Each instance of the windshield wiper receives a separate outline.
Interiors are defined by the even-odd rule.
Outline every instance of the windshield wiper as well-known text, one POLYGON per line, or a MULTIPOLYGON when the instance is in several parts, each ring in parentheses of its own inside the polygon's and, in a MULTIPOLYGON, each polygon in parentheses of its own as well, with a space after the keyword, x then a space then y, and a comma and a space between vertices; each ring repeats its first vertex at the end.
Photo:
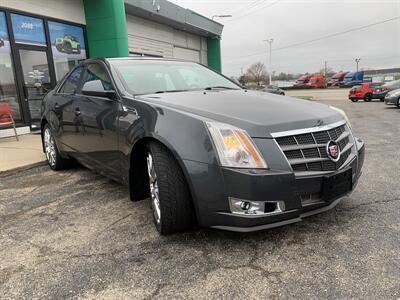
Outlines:
POLYGON ((240 88, 236 88, 224 86, 210 86, 212 87, 207 87, 203 89, 205 90, 209 90, 218 89, 222 89, 235 90, 240 88))
POLYGON ((189 91, 185 89, 181 89, 179 90, 162 90, 155 92, 155 94, 162 93, 167 93, 178 92, 182 92, 189 91))

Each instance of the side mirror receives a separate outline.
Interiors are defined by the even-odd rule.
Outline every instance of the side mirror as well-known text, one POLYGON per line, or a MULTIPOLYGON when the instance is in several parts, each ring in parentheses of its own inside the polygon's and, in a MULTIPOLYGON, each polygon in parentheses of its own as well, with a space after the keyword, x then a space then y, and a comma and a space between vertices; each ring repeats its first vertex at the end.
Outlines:
POLYGON ((105 90, 101 81, 102 80, 92 80, 94 81, 89 81, 84 84, 81 91, 83 95, 99 97, 114 99, 116 94, 117 93, 113 90, 105 90))

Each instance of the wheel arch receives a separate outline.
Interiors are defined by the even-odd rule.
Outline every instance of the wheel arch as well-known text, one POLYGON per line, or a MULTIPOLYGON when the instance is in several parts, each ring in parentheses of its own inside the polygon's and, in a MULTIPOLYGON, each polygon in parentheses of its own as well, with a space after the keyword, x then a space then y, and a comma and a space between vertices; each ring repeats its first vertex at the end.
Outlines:
POLYGON ((45 117, 43 117, 40 123, 41 135, 42 151, 45 152, 44 144, 43 133, 44 135, 44 130, 43 130, 45 125, 49 123, 45 117))
POLYGON ((192 182, 190 179, 189 173, 180 155, 175 149, 167 140, 160 136, 154 134, 152 135, 144 136, 135 142, 130 152, 129 157, 129 178, 128 183, 130 194, 131 199, 135 201, 135 185, 138 184, 140 185, 140 182, 135 183, 135 178, 146 178, 148 181, 146 157, 147 153, 147 145, 151 142, 155 142, 160 144, 167 148, 167 150, 171 153, 175 160, 178 164, 182 171, 186 182, 188 186, 191 198, 192 204, 195 210, 196 219, 198 220, 198 208, 193 186, 192 182), (138 168, 133 167, 136 165, 138 168))

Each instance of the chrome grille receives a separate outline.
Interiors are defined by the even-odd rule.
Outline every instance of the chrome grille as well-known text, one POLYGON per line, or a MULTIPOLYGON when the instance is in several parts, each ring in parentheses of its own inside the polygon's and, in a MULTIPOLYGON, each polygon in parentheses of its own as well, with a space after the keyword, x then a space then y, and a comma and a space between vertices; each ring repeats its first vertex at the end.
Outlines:
POLYGON ((282 133, 273 134, 278 144, 288 160, 295 173, 308 172, 331 172, 339 169, 349 162, 355 155, 353 140, 351 136, 350 131, 344 122, 333 126, 327 126, 325 130, 317 127, 314 130, 310 129, 304 130, 303 134, 301 130, 296 130, 294 134, 289 134, 292 132, 282 133), (338 162, 334 162, 330 160, 326 151, 326 146, 330 140, 337 142, 341 151, 341 156, 338 162))

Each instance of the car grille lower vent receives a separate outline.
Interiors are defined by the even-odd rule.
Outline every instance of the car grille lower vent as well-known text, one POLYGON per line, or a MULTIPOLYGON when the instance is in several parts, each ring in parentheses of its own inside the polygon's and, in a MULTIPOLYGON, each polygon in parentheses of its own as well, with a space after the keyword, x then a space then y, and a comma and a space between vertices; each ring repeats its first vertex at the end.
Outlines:
POLYGON ((309 132, 292 135, 282 136, 278 133, 280 136, 275 138, 278 144, 288 160, 292 168, 295 173, 306 172, 327 172, 339 170, 346 162, 351 160, 355 155, 353 140, 349 130, 345 124, 343 124, 328 130, 317 130, 313 132, 309 132), (335 141, 339 146, 341 153, 339 161, 335 162, 331 160, 328 156, 326 148, 327 144, 331 140, 335 141))

